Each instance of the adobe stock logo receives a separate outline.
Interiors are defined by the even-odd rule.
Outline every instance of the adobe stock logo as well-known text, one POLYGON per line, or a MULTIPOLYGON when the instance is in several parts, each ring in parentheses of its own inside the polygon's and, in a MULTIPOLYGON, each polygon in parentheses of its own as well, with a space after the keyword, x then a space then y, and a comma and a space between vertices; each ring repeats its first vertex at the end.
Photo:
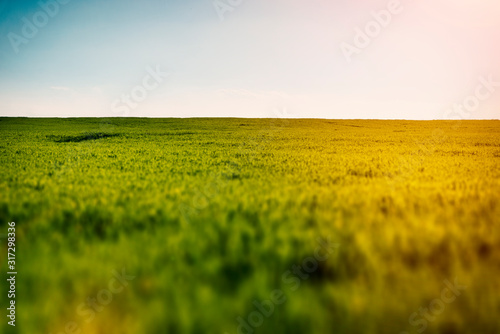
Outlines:
POLYGON ((57 334, 78 334, 82 333, 83 322, 88 323, 92 322, 96 317, 97 313, 102 312, 106 306, 110 304, 113 300, 115 295, 121 293, 136 276, 127 275, 124 268, 122 268, 121 273, 116 270, 112 270, 113 277, 108 282, 107 288, 102 289, 97 293, 96 297, 88 297, 85 303, 81 303, 76 310, 77 314, 85 319, 78 322, 73 320, 66 323, 63 331, 58 331, 57 334))
POLYGON ((479 77, 479 84, 475 87, 474 93, 468 96, 459 104, 455 103, 452 108, 449 108, 444 115, 445 119, 453 119, 455 118, 459 120, 466 119, 470 117, 472 113, 476 111, 480 107, 482 102, 484 102, 490 98, 497 90, 500 86, 500 81, 495 81, 491 73, 487 78, 483 76, 479 77))
MULTIPOLYGON (((419 333, 423 333, 427 328, 430 322, 435 321, 437 317, 445 311, 447 304, 450 304, 458 298, 467 287, 458 283, 458 279, 456 277, 453 284, 449 280, 444 280, 445 288, 441 292, 440 297, 432 300, 427 307, 420 307, 418 312, 413 312, 409 317, 408 321, 411 326, 419 327, 415 330, 419 333)), ((399 334, 410 334, 408 331, 404 331, 399 334)))
POLYGON ((346 42, 341 42, 340 48, 344 56, 348 63, 352 63, 352 57, 359 54, 372 43, 372 41, 380 35, 383 28, 387 28, 391 24, 393 17, 399 14, 404 10, 399 0, 390 0, 386 8, 379 11, 371 11, 372 20, 366 23, 364 29, 358 27, 354 28, 355 34, 352 45, 346 42))
POLYGON ((145 69, 148 74, 143 77, 141 84, 134 86, 131 90, 129 94, 121 93, 120 99, 116 99, 111 105, 112 110, 116 116, 127 116, 131 109, 136 109, 142 101, 143 101, 148 97, 149 93, 158 88, 165 78, 169 76, 169 72, 163 72, 158 64, 154 70, 150 65, 145 69))
POLYGON ((232 12, 243 3, 243 0, 225 0, 227 1, 219 0, 215 0, 214 2, 213 0, 213 5, 221 21, 222 21, 226 20, 224 16, 226 12, 232 12))
POLYGON ((51 18, 53 18, 59 13, 60 5, 64 5, 70 2, 72 0, 49 0, 45 2, 39 0, 38 5, 41 9, 37 11, 32 15, 31 20, 26 17, 21 18, 23 25, 21 29, 21 35, 10 31, 7 36, 12 48, 16 54, 18 54, 20 45, 27 44, 32 39, 36 37, 40 29, 46 26, 51 18))
MULTIPOLYGON (((320 263, 326 261, 341 244, 331 242, 329 237, 327 238, 317 238, 319 245, 314 252, 314 256, 310 256, 303 259, 302 263, 298 265, 296 264, 292 265, 290 269, 286 270, 281 277, 284 287, 286 283, 288 289, 292 292, 296 291, 301 285, 303 281, 309 279, 314 272, 319 268, 320 263)), ((254 300, 253 303, 254 309, 245 317, 239 316, 235 319, 238 323, 236 330, 236 334, 253 334, 257 333, 257 329, 263 325, 266 319, 272 316, 279 305, 284 304, 287 300, 284 288, 273 290, 270 294, 270 298, 262 301, 254 300)), ((225 334, 229 334, 227 331, 225 334)))

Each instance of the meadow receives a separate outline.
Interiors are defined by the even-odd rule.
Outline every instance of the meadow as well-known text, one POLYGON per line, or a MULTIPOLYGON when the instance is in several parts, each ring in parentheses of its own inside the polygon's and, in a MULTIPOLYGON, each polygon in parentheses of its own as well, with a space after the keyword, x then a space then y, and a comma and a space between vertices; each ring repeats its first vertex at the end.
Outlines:
MULTIPOLYGON (((447 334, 468 333, 495 334, 500 332, 500 203, 500 121, 409 121, 282 119, 202 119, 81 118, 55 119, 0 118, 0 234, 7 234, 7 222, 16 221, 17 305, 16 327, 9 326, 3 314, 0 333, 88 334, 117 333, 249 333, 326 333, 347 334, 410 333, 447 334)), ((4 235, 0 260, 2 272, 6 273, 7 243, 4 235)), ((7 286, 2 283, 2 307, 4 311, 7 286)))

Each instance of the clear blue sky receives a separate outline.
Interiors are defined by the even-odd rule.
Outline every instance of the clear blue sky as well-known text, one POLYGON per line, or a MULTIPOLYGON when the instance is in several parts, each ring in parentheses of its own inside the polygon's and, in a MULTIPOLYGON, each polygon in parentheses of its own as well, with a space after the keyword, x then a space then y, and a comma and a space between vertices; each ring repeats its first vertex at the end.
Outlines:
POLYGON ((500 86, 489 92, 483 87, 480 103, 469 112, 453 113, 449 109, 474 95, 482 77, 500 82, 500 4, 495 0, 484 0, 480 4, 472 0, 423 0, 418 2, 403 0, 386 25, 369 41, 369 45, 357 48, 357 53, 346 56, 346 45, 355 46, 356 28, 363 29, 375 19, 372 13, 387 9, 391 1, 305 0, 242 0, 234 6, 227 0, 86 0, 42 0, 46 8, 37 1, 0 1, 0 116, 97 116, 189 117, 196 116, 362 118, 433 119, 448 118, 500 118, 500 86))

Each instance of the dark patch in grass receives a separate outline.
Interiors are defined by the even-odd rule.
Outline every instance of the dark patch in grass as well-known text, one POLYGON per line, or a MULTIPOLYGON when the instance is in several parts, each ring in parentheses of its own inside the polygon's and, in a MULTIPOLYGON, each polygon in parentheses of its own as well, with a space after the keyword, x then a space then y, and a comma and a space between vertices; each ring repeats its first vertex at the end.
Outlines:
POLYGON ((492 252, 492 247, 488 244, 484 242, 482 242, 477 248, 477 252, 478 256, 482 259, 488 258, 492 252))
POLYGON ((80 142, 90 140, 95 140, 105 138, 120 136, 120 134, 115 134, 99 132, 88 132, 83 134, 75 135, 53 135, 47 136, 48 139, 58 143, 71 142, 80 142))
POLYGON ((403 253, 402 256, 402 260, 404 264, 408 267, 413 270, 417 268, 418 267, 420 263, 420 259, 419 259, 417 254, 409 252, 407 253, 403 253))
POLYGON ((148 133, 148 135, 163 136, 181 136, 188 135, 186 136, 193 135, 201 134, 197 132, 185 131, 175 131, 173 132, 155 133, 148 133))
MULTIPOLYGON (((446 322, 442 324, 441 324, 439 328, 440 328, 439 331, 440 334, 459 334, 460 332, 457 327, 457 324, 452 322, 446 322)), ((485 332, 483 331, 482 331, 480 332, 485 332)), ((490 332, 493 333, 493 332, 494 331, 490 332)))
POLYGON ((473 151, 457 150, 453 150, 449 151, 445 150, 435 150, 435 153, 440 155, 443 156, 477 156, 478 154, 478 152, 473 151))
POLYGON ((500 144, 492 143, 475 143, 474 146, 481 147, 500 147, 500 144))
POLYGON ((250 262, 244 261, 234 263, 226 263, 222 265, 220 272, 223 282, 223 286, 233 292, 236 290, 239 285, 253 273, 254 269, 250 262))
POLYGON ((348 124, 338 124, 337 122, 337 125, 345 126, 347 127, 351 127, 364 128, 365 126, 356 125, 348 124))

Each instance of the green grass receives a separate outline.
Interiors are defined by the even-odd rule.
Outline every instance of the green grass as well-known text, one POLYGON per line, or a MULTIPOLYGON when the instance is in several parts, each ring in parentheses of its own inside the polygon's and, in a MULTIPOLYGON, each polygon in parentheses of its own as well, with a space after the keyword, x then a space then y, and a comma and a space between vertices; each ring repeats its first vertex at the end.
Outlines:
MULTIPOLYGON (((500 254, 500 121, 403 121, 224 119, 44 119, 0 118, 0 233, 7 233, 7 221, 16 221, 17 303, 17 333, 61 333, 71 320, 83 333, 237 333, 238 317, 246 319, 257 309, 253 302, 269 300, 276 289, 282 290, 286 298, 253 333, 414 333, 423 328, 422 314, 413 318, 417 325, 409 324, 409 316, 439 299, 446 281, 457 281, 468 287, 431 320, 426 320, 425 334, 498 333, 500 254), (89 297, 95 298, 122 267, 135 278, 91 319, 88 306, 76 311, 89 297), (319 237, 340 244, 306 279, 292 281, 289 270, 315 254, 319 237)), ((2 271, 6 272, 6 239, 0 259, 2 271)), ((4 316, 0 333, 12 331, 4 316)))

